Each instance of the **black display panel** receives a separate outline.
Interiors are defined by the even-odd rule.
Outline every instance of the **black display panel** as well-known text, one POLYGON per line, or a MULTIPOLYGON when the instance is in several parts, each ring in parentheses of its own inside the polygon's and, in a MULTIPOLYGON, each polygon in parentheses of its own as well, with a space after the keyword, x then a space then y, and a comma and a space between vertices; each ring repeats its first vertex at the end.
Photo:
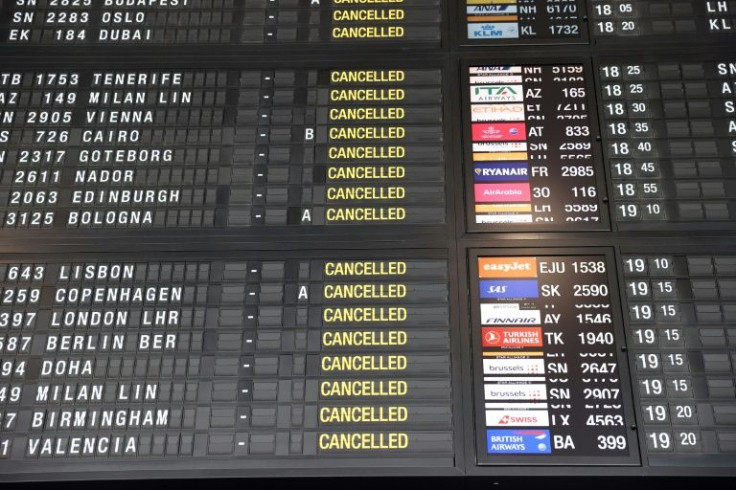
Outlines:
POLYGON ((403 0, 396 2, 358 2, 339 0, 38 0, 4 0, 0 5, 0 41, 8 45, 96 45, 100 46, 143 45, 212 45, 223 44, 242 45, 265 44, 384 44, 390 42, 401 42, 438 45, 441 39, 441 0, 403 0))
POLYGON ((473 374, 477 459, 480 465, 537 464, 588 465, 639 464, 639 460, 631 398, 627 388, 628 371, 625 359, 618 347, 622 340, 611 274, 610 255, 602 251, 565 250, 561 256, 550 250, 536 250, 535 255, 515 256, 513 250, 489 250, 470 250, 469 263, 471 274, 471 340, 473 347, 473 374))
POLYGON ((445 220, 441 72, 437 69, 294 69, 270 70, 90 70, 6 72, 0 80, 3 108, 0 135, 2 227, 8 229, 199 229, 283 226, 444 224, 445 220))
POLYGON ((599 62, 597 67, 600 79, 601 112, 604 129, 604 149, 611 177, 614 216, 619 229, 733 229, 733 220, 736 215, 736 169, 734 163, 736 148, 732 140, 736 130, 734 99, 736 91, 736 64, 728 61, 696 61, 641 63, 605 59, 599 62))
POLYGON ((701 1, 669 0, 654 1, 644 0, 591 0, 591 17, 590 22, 592 33, 600 42, 614 39, 681 40, 686 38, 688 44, 728 39, 733 36, 736 28, 736 3, 732 0, 705 0, 701 1))
POLYGON ((574 477, 635 479, 649 488, 655 477, 694 476, 710 488, 715 476, 736 477, 735 204, 733 1, 657 0, 314 0, 0 0, 0 397, 0 481, 155 480, 164 478, 434 476, 456 477, 455 486, 565 486, 574 477), (502 479, 509 477, 546 477, 540 485, 502 479))
POLYGON ((587 27, 582 21, 586 17, 584 0, 463 0, 465 10, 461 12, 463 31, 460 38, 472 45, 515 44, 578 43, 587 42, 588 36, 587 27))
POLYGON ((635 376, 635 392, 639 400, 640 417, 644 426, 640 436, 648 454, 648 464, 654 466, 683 465, 709 467, 733 467, 736 461, 736 392, 734 387, 736 367, 736 329, 732 326, 736 315, 734 287, 736 283, 736 255, 731 251, 663 248, 659 249, 624 247, 619 260, 622 273, 621 287, 626 297, 626 324, 635 376))
POLYGON ((596 129, 587 68, 581 61, 551 65, 472 64, 464 69, 465 168, 468 230, 489 232, 535 230, 608 230, 607 212, 601 185, 602 171, 599 166, 595 141, 596 129))
POLYGON ((0 312, 0 467, 3 478, 32 473, 38 478, 61 471, 79 475, 85 471, 183 470, 205 462, 206 468, 227 470, 298 465, 301 459, 319 467, 380 466, 452 467, 454 451, 447 258, 420 251, 407 251, 400 257, 396 254, 333 254, 331 258, 305 253, 251 254, 171 254, 143 257, 139 254, 90 254, 58 257, 42 256, 4 257, 0 269, 3 299, 0 312))

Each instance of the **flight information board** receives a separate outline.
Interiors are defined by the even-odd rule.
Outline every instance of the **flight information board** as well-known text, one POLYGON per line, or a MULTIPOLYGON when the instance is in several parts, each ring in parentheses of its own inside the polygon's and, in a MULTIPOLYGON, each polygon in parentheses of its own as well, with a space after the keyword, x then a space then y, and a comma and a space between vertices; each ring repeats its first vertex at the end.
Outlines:
POLYGON ((441 72, 436 69, 304 69, 267 70, 101 70, 6 72, 0 78, 2 117, 0 121, 0 161, 2 165, 0 200, 2 228, 75 229, 104 228, 230 228, 268 226, 441 224, 445 222, 441 72))
POLYGON ((595 158, 595 124, 590 97, 588 71, 583 63, 552 65, 474 65, 467 68, 465 113, 466 131, 465 153, 468 202, 468 228, 472 231, 501 231, 529 229, 570 230, 581 229, 607 229, 608 225, 600 185, 602 172, 595 158))
POLYGON ((733 36, 736 28, 736 3, 732 0, 707 0, 699 1, 677 0, 591 0, 591 24, 593 35, 602 40, 613 38, 669 38, 676 40, 686 35, 689 43, 705 41, 712 37, 724 37, 733 36))
POLYGON ((385 465, 387 461, 419 466, 452 466, 454 452, 449 323, 448 262, 423 251, 407 251, 403 257, 369 256, 319 258, 296 253, 269 256, 172 254, 154 259, 134 254, 4 258, 0 267, 3 300, 0 309, 0 464, 2 473, 67 471, 75 465, 89 471, 114 460, 117 470, 153 465, 158 469, 185 468, 193 461, 206 459, 211 467, 230 469, 256 467, 269 458, 284 468, 301 458, 324 460, 322 465, 385 465))
POLYGON ((127 45, 228 44, 361 43, 370 44, 392 42, 422 43, 431 45, 440 43, 441 0, 362 1, 340 0, 27 0, 3 0, 0 4, 0 42, 16 45, 127 45))
POLYGON ((732 229, 736 211, 736 170, 734 165, 736 124, 733 116, 736 111, 736 62, 689 62, 631 63, 603 60, 598 63, 600 82, 601 109, 605 135, 605 151, 613 187, 614 215, 620 229, 701 227, 705 224, 715 227, 732 229))
POLYGON ((649 465, 681 464, 730 467, 736 464, 736 351, 736 329, 732 326, 736 316, 736 255, 731 252, 677 251, 669 248, 645 254, 627 246, 620 258, 628 314, 626 320, 636 378, 636 388, 644 429, 641 436, 649 454, 649 465))
POLYGON ((465 11, 461 13, 464 21, 465 30, 461 36, 469 44, 531 44, 587 42, 587 28, 582 21, 585 16, 583 0, 463 0, 465 5, 465 11))
POLYGON ((498 485, 506 477, 544 477, 561 487, 572 477, 628 477, 647 486, 656 477, 736 478, 736 56, 736 0, 0 0, 0 482, 250 477, 456 477, 458 484, 498 485))
POLYGON ((474 346, 476 433, 479 464, 638 464, 635 434, 629 427, 633 422, 630 398, 623 389, 627 368, 616 346, 622 340, 614 322, 615 308, 610 294, 609 261, 608 256, 583 253, 567 256, 545 255, 526 256, 500 255, 495 250, 471 251, 470 262, 473 268, 471 337, 474 346))

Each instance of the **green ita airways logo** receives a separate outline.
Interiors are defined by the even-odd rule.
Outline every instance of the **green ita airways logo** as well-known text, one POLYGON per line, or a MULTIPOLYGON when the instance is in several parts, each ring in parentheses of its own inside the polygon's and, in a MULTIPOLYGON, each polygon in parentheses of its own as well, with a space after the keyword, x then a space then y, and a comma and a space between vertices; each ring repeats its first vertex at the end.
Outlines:
POLYGON ((514 87, 510 86, 483 86, 481 87, 474 87, 475 94, 481 96, 509 96, 518 95, 519 93, 514 87))

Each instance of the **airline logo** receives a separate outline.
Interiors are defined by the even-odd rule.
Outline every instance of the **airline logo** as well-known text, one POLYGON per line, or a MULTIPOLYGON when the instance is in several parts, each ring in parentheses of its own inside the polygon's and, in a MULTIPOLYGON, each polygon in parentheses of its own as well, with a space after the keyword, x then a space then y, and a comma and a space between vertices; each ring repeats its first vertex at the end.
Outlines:
POLYGON ((473 76, 470 79, 470 84, 473 85, 502 84, 521 84, 523 81, 523 77, 520 75, 508 75, 486 74, 487 75, 473 76))
POLYGON ((518 6, 514 5, 468 5, 467 8, 467 14, 514 14, 518 13, 518 6))
POLYGON ((476 213, 532 213, 532 207, 531 203, 526 204, 524 203, 502 203, 498 204, 476 204, 475 209, 476 213))
POLYGON ((485 348, 520 348, 543 347, 543 336, 541 327, 516 327, 512 328, 502 327, 482 327, 482 346, 485 348))
MULTIPOLYGON (((519 25, 514 22, 488 22, 484 23, 468 23, 468 39, 515 39, 519 38, 519 25)), ((469 18, 468 21, 479 20, 486 20, 482 17, 477 18, 469 18)), ((502 20, 500 19, 487 19, 490 20, 502 20)), ((510 18, 506 20, 517 20, 510 18)))
MULTIPOLYGON (((527 152, 528 148, 528 144, 525 142, 488 142, 484 143, 473 143, 473 152, 490 152, 499 153, 518 152, 527 152)), ((524 153, 524 158, 500 158, 507 160, 528 160, 526 153, 524 153)), ((503 155, 498 156, 502 157, 503 155)))
POLYGON ((471 106, 471 120, 474 122, 499 121, 525 121, 525 110, 523 104, 515 103, 513 104, 480 104, 471 106))
POLYGON ((537 259, 533 257, 495 257, 493 258, 479 258, 479 277, 484 278, 537 278, 537 259))
POLYGON ((541 410, 528 411, 506 410, 486 410, 486 427, 549 427, 549 415, 547 411, 541 410))
POLYGON ((531 223, 533 222, 533 216, 530 214, 498 214, 494 215, 476 215, 476 224, 508 224, 531 223))
POLYGON ((483 299, 503 299, 526 298, 539 298, 539 285, 537 280, 482 280, 480 283, 480 297, 483 299))
POLYGON ((487 432, 487 454, 551 454, 550 430, 489 430, 487 432))
POLYGON ((477 123, 472 125, 472 139, 476 142, 499 141, 524 141, 526 138, 526 123, 477 123))
POLYGON ((537 326, 541 325, 541 311, 532 309, 522 309, 518 303, 505 303, 503 304, 481 304, 481 321, 482 325, 493 326, 537 326))
POLYGON ((471 101, 480 103, 507 102, 524 102, 522 85, 502 85, 480 85, 471 87, 471 101))
POLYGON ((487 66, 477 66, 468 68, 471 75, 492 74, 522 74, 523 71, 522 66, 502 65, 491 65, 487 66))
POLYGON ((525 183, 505 184, 474 184, 475 202, 484 203, 507 202, 531 202, 531 188, 529 183, 525 183))
POLYGON ((476 164, 474 167, 474 180, 477 182, 516 182, 529 180, 529 165, 525 162, 500 162, 489 164, 476 164))
POLYGON ((479 162, 500 161, 515 160, 524 161, 528 159, 528 152, 511 152, 505 152, 495 153, 491 152, 475 153, 473 155, 473 161, 479 162))
POLYGON ((484 384, 485 400, 547 400, 547 388, 545 384, 541 383, 535 383, 525 384, 520 383, 516 384, 484 384))
POLYGON ((484 374, 487 375, 544 374, 545 368, 543 359, 522 359, 516 358, 514 359, 483 359, 483 366, 484 374))

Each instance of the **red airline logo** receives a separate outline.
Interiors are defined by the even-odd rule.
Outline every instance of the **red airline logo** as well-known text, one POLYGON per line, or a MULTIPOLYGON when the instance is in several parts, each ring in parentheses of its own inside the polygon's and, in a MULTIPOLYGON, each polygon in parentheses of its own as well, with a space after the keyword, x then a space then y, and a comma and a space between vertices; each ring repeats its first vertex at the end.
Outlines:
POLYGON ((511 328, 505 327, 484 327, 482 330, 482 339, 483 347, 512 348, 539 347, 543 347, 542 329, 539 327, 515 327, 511 328))

